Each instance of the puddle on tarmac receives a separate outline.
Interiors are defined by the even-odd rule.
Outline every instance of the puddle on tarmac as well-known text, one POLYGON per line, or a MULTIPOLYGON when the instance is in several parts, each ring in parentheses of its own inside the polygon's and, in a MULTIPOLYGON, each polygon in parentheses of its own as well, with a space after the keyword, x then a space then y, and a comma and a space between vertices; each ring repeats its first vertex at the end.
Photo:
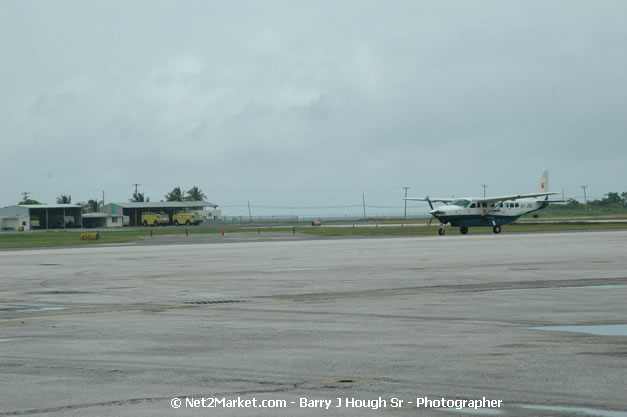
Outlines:
POLYGON ((616 289, 627 288, 627 285, 619 284, 604 284, 600 285, 578 286, 549 287, 531 288, 505 289, 501 289, 491 290, 494 292, 509 292, 526 291, 549 290, 554 289, 564 290, 583 289, 616 289))
POLYGON ((581 289, 610 289, 627 288, 627 285, 615 284, 607 284, 607 285, 587 286, 567 287, 564 288, 581 289))
POLYGON ((518 404, 517 407, 528 409, 547 411, 562 413, 569 416, 587 416, 610 417, 627 417, 627 411, 615 411, 595 409, 590 408, 570 407, 549 406, 535 405, 526 405, 518 404))
POLYGON ((12 342, 17 341, 20 339, 16 338, 0 338, 0 343, 7 342, 12 342))
POLYGON ((35 306, 24 306, 22 307, 0 308, 0 312, 15 312, 19 313, 28 312, 53 311, 63 310, 68 309, 68 307, 54 306, 55 307, 49 306, 50 307, 42 306, 39 307, 35 306))
POLYGON ((327 270, 330 268, 324 267, 301 267, 299 268, 289 268, 267 269, 262 269, 258 271, 261 272, 268 273, 287 272, 295 272, 312 271, 327 270))
POLYGON ((532 327, 533 330, 554 331, 560 331, 590 334, 600 336, 627 336, 627 324, 614 324, 612 325, 583 325, 561 326, 532 327))

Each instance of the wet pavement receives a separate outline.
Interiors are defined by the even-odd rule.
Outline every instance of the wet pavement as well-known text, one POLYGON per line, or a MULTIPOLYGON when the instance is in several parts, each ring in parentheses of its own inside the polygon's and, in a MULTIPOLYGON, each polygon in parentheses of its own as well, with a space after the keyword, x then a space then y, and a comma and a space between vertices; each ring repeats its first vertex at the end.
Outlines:
POLYGON ((191 244, 180 240, 154 244, 0 251, 0 415, 67 416, 319 416, 378 415, 461 416, 466 415, 547 416, 595 415, 625 417, 627 408, 624 398, 627 339, 623 329, 627 322, 627 231, 588 232, 359 239, 280 238, 191 244), (247 401, 275 405, 285 408, 244 408, 247 401), (605 329, 607 333, 586 334, 587 328, 605 329), (501 400, 501 407, 485 406, 491 400, 501 400), (430 406, 417 406, 427 398, 430 406))

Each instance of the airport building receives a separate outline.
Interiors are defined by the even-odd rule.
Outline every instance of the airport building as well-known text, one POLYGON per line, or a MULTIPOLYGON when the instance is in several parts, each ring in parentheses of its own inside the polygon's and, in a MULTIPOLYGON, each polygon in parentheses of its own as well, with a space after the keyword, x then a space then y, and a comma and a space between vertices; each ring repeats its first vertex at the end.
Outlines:
POLYGON ((0 230, 15 230, 52 229, 64 229, 68 228, 81 227, 82 223, 82 206, 75 204, 57 204, 43 205, 14 205, 0 208, 0 230))
POLYGON ((192 213, 204 220, 217 220, 222 218, 222 214, 217 205, 207 201, 182 201, 180 202, 132 202, 110 203, 101 208, 99 212, 82 214, 82 207, 77 204, 68 204, 14 205, 0 208, 0 231, 17 231, 43 229, 62 229, 83 227, 87 228, 135 226, 141 226, 142 213, 154 213, 167 214, 170 220, 178 213, 192 213))
POLYGON ((221 211, 217 209, 217 205, 207 201, 176 201, 172 202, 140 202, 110 203, 104 206, 100 211, 111 216, 122 216, 123 221, 128 216, 128 226, 141 226, 142 213, 160 213, 167 214, 171 220, 174 214, 181 212, 192 212, 200 216, 205 220, 216 220, 222 217, 221 211))
POLYGON ((112 228, 119 227, 128 226, 129 222, 128 216, 124 216, 121 214, 112 214, 101 212, 97 212, 93 213, 86 213, 82 215, 82 223, 84 228, 112 228))

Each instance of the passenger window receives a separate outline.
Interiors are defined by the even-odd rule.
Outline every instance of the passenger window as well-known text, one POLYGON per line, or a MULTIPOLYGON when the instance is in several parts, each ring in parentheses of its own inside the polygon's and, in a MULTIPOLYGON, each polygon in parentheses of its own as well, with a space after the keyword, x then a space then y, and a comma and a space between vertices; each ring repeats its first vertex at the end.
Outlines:
POLYGON ((519 203, 515 203, 515 206, 518 207, 519 207, 519 203))
POLYGON ((483 208, 486 208, 487 207, 487 203, 485 202, 483 202, 482 205, 483 208))
POLYGON ((495 203, 491 202, 493 203, 490 203, 490 207, 495 207, 495 203))
POLYGON ((470 207, 471 208, 475 208, 476 207, 475 203, 472 203, 470 207))

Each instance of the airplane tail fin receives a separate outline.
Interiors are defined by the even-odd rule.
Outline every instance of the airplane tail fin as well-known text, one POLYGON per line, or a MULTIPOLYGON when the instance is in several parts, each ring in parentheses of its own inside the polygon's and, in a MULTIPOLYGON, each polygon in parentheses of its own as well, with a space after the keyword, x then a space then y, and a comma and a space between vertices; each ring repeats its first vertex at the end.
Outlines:
MULTIPOLYGON (((548 170, 544 169, 541 176, 540 182, 536 191, 536 192, 540 193, 545 192, 549 192, 549 175, 548 170)), ((541 197, 541 199, 548 199, 548 196, 544 197, 541 197)))

